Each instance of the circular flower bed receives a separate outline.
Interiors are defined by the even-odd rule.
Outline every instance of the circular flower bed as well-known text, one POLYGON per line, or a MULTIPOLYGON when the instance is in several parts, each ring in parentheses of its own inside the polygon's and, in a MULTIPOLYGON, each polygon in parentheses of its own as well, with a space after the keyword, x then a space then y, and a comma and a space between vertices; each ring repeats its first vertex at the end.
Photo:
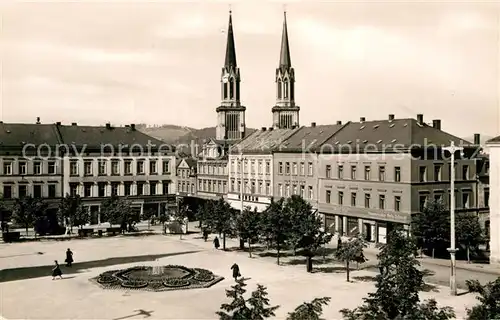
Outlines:
POLYGON ((185 279, 176 278, 172 278, 170 279, 166 279, 163 283, 165 286, 170 287, 183 287, 188 286, 191 284, 190 281, 189 281, 185 279))
POLYGON ((113 275, 102 274, 97 278, 97 282, 103 284, 110 284, 115 283, 119 281, 116 277, 112 276, 113 275))
POLYGON ((194 275, 193 279, 198 281, 205 282, 211 281, 215 278, 213 274, 208 272, 203 272, 205 273, 198 273, 194 275))
POLYGON ((135 289, 144 288, 148 286, 148 283, 144 281, 133 281, 129 280, 127 281, 123 281, 121 284, 122 287, 127 288, 135 289))

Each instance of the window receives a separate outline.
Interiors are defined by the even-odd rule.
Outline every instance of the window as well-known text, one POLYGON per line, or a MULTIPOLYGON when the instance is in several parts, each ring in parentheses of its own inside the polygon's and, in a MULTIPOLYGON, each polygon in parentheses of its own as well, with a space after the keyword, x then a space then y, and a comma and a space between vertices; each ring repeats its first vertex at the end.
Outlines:
POLYGON ((150 175, 157 174, 157 161, 155 160, 151 160, 150 158, 149 163, 149 173, 150 175))
POLYGON ((259 160, 258 163, 258 174, 262 174, 263 172, 263 167, 262 160, 259 160))
POLYGON ((423 212, 426 206, 427 198, 427 196, 425 195, 420 195, 419 198, 419 208, 420 212, 423 212))
POLYGON ((309 199, 310 199, 312 200, 314 196, 313 189, 313 187, 311 186, 308 187, 309 199))
POLYGON ((344 170, 343 165, 339 165, 338 168, 338 179, 343 179, 344 177, 343 168, 344 170))
POLYGON ((12 175, 12 163, 10 162, 4 162, 3 167, 3 171, 4 175, 12 175))
POLYGON ((143 160, 139 160, 138 162, 137 160, 137 171, 136 169, 137 174, 144 174, 145 172, 144 166, 144 162, 143 160))
POLYGON ((125 196, 129 196, 131 195, 132 183, 128 182, 125 182, 124 185, 124 194, 125 196))
POLYGON ((489 190, 485 190, 484 193, 484 207, 489 208, 489 197, 490 195, 489 190))
POLYGON ((297 175, 298 173, 298 169, 297 164, 295 161, 293 164, 293 175, 297 175))
POLYGON ((470 199, 470 195, 469 192, 464 191, 463 193, 462 191, 462 202, 463 208, 469 208, 470 206, 470 202, 469 204, 470 199))
POLYGON ((88 183, 89 184, 84 184, 84 197, 91 197, 92 195, 92 184, 88 183))
POLYGON ((99 160, 98 163, 98 175, 101 176, 106 175, 106 160, 99 160))
MULTIPOLYGON (((162 187, 163 191, 162 189, 164 195, 169 194, 169 182, 167 181, 163 181, 162 187)), ((193 187, 194 189, 194 186, 193 187)))
POLYGON ((42 185, 36 184, 34 184, 33 187, 33 197, 36 198, 41 198, 42 196, 42 185))
POLYGON ((259 181, 258 193, 260 194, 264 194, 264 186, 262 181, 259 181))
POLYGON ((285 164, 285 174, 290 174, 290 164, 291 163, 287 162, 285 164))
POLYGON ((266 195, 270 195, 271 194, 270 189, 270 183, 268 182, 266 182, 266 195))
POLYGON ((338 203, 339 205, 343 205, 344 193, 341 191, 339 191, 338 194, 338 203))
POLYGON ((379 166, 379 181, 385 181, 385 166, 379 166))
POLYGON ((366 180, 370 180, 370 170, 371 170, 370 166, 365 166, 364 169, 364 179, 366 180))
POLYGON ((76 161, 72 161, 71 163, 70 161, 70 175, 74 176, 78 175, 78 163, 76 161))
POLYGON ((55 161, 49 161, 48 164, 48 174, 56 174, 56 165, 55 161))
POLYGON ((357 193, 353 192, 351 194, 351 206, 356 206, 356 201, 357 203, 356 198, 356 194, 357 193))
POLYGON ((250 172, 252 175, 255 171, 255 160, 251 160, 250 163, 250 172))
POLYGON ((290 195, 290 185, 287 184, 286 187, 286 197, 289 197, 290 195))
POLYGON ((420 166, 419 169, 419 182, 426 182, 427 180, 427 171, 425 166, 420 166))
POLYGON ((326 165, 326 170, 325 175, 326 173, 326 178, 331 178, 331 165, 326 165))
POLYGON ((401 182, 401 168, 399 167, 395 167, 394 174, 394 181, 397 182, 401 182))
POLYGON ((48 197, 51 198, 55 198, 56 196, 56 185, 54 184, 49 184, 48 187, 48 197))
POLYGON ((243 165, 244 165, 243 170, 244 173, 247 173, 248 171, 248 161, 249 160, 245 159, 243 165))
POLYGON ((300 187, 300 196, 303 198, 305 198, 305 187, 306 186, 302 185, 300 187))
POLYGON ((70 195, 72 196, 76 196, 78 193, 78 184, 76 183, 71 183, 70 186, 70 195))
POLYGON ((300 175, 304 176, 305 174, 305 164, 306 163, 302 162, 300 164, 300 175))
POLYGON ((19 174, 22 175, 26 175, 27 173, 27 163, 23 161, 24 162, 19 162, 19 174))
POLYGON ((313 164, 314 163, 310 162, 308 164, 308 174, 309 176, 313 176, 313 164))
POLYGON ((401 208, 401 196, 395 196, 394 199, 394 210, 399 212, 401 208))
POLYGON ((356 180, 356 166, 352 165, 354 166, 351 166, 351 178, 352 180, 356 180))
POLYGON ((111 192, 112 196, 118 196, 119 183, 112 183, 111 186, 111 192))
POLYGON ((270 161, 266 161, 266 174, 270 174, 270 161))
POLYGON ((326 203, 331 203, 331 192, 330 190, 326 190, 326 203))
POLYGON ((255 188, 256 186, 255 181, 252 181, 251 184, 251 189, 250 187, 251 194, 255 194, 255 188))
POLYGON ((379 195, 379 209, 383 209, 381 210, 385 209, 385 195, 381 194, 383 195, 379 195))
POLYGON ((437 202, 442 202, 442 194, 434 194, 434 201, 437 202))
POLYGON ((98 196, 101 197, 105 197, 106 195, 106 185, 108 184, 104 183, 98 183, 98 196))
POLYGON ((365 208, 370 208, 370 203, 371 195, 369 194, 365 194, 365 208))
POLYGON ((283 186, 282 184, 278 184, 278 195, 281 197, 283 197, 283 186))
POLYGON ((442 179, 441 173, 442 169, 442 165, 434 165, 434 181, 441 181, 442 179))
POLYGON ((463 165, 462 168, 462 180, 469 180, 469 166, 467 165, 463 165))
POLYGON ((113 160, 111 163, 111 174, 114 175, 118 175, 120 174, 119 165, 119 161, 117 160, 113 160))
POLYGON ((4 185, 3 188, 3 197, 6 199, 11 199, 12 197, 12 186, 8 185, 4 185))
POLYGON ((162 170, 164 174, 169 174, 170 172, 170 161, 168 160, 163 160, 162 163, 162 170))
POLYGON ((132 161, 128 160, 127 159, 124 163, 124 174, 127 175, 131 175, 132 173, 132 161))
POLYGON ((18 188, 18 197, 21 198, 26 197, 27 195, 27 186, 25 185, 19 185, 18 188))
POLYGON ((92 162, 90 161, 85 161, 84 164, 84 174, 87 176, 92 175, 92 162))
MULTIPOLYGON (((150 189, 149 192, 150 195, 156 195, 157 191, 156 193, 157 186, 157 182, 155 182, 151 181, 149 184, 150 189)), ((185 187, 184 190, 185 191, 187 191, 185 187)), ((184 181, 183 183, 185 183, 184 181)))
POLYGON ((297 185, 293 185, 293 195, 298 195, 298 192, 297 185))
POLYGON ((33 172, 36 175, 41 175, 42 173, 42 163, 39 161, 35 161, 34 163, 33 170, 34 168, 33 172))

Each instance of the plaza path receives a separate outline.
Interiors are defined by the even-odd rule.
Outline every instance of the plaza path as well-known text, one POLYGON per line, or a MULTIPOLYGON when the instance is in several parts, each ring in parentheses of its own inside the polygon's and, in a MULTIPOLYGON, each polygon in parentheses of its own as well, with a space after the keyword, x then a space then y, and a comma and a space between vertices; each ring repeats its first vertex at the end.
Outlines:
MULTIPOLYGON (((117 237, 83 240, 59 241, 46 241, 11 244, 0 244, 0 315, 7 319, 141 319, 149 315, 148 319, 216 319, 215 314, 221 303, 226 302, 225 290, 235 282, 230 277, 230 266, 235 262, 239 264, 244 277, 248 278, 248 291, 254 290, 257 283, 267 286, 271 303, 281 306, 276 313, 276 319, 282 319, 299 304, 317 297, 328 296, 333 299, 324 311, 324 319, 340 319, 339 309, 357 307, 367 293, 374 290, 373 284, 357 280, 374 275, 370 270, 352 271, 353 283, 345 282, 345 273, 339 272, 306 273, 303 265, 288 265, 278 266, 273 258, 249 258, 247 253, 215 250, 210 242, 205 242, 196 235, 185 236, 183 241, 176 235, 168 236, 155 235, 146 237, 117 237), (209 288, 163 292, 148 292, 128 290, 104 290, 88 280, 104 271, 136 265, 161 265, 179 264, 189 267, 205 268, 225 277, 223 281, 209 288), (74 252, 75 264, 71 271, 63 265, 65 279, 52 281, 50 275, 53 259, 64 260, 64 252, 69 247, 74 252), (18 273, 19 268, 24 268, 22 274, 18 273)), ((422 293, 422 298, 437 298, 439 305, 454 306, 458 320, 464 317, 466 308, 476 304, 475 296, 469 294, 451 298, 446 288, 435 287, 433 291, 422 293)))

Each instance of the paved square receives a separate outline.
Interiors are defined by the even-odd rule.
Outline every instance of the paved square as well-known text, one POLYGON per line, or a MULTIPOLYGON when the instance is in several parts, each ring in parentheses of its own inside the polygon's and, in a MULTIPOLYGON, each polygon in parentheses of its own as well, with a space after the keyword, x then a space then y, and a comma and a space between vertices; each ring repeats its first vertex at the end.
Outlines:
MULTIPOLYGON (((243 276, 248 278, 248 291, 255 290, 257 282, 267 286, 271 303, 279 306, 276 319, 282 319, 299 304, 317 297, 328 296, 333 299, 324 311, 324 319, 340 319, 339 309, 357 307, 367 293, 374 290, 373 283, 346 283, 344 273, 306 273, 303 265, 277 266, 272 258, 249 258, 247 253, 215 251, 208 242, 188 236, 181 242, 177 236, 155 235, 141 238, 119 237, 90 240, 50 241, 0 245, 0 269, 46 266, 46 276, 30 279, 4 282, 0 283, 1 297, 0 314, 7 319, 141 319, 146 317, 144 310, 151 315, 147 319, 214 319, 221 303, 226 301, 225 291, 233 282, 230 267, 234 262, 239 264, 243 276), (155 292, 117 290, 104 290, 88 280, 104 271, 136 265, 154 265, 179 264, 188 267, 206 268, 226 279, 207 289, 198 289, 155 292), (67 279, 52 281, 50 276, 53 260, 64 261, 64 252, 69 247, 74 253, 76 270, 83 261, 83 269, 73 274, 63 274, 67 279), (132 262, 92 268, 93 261, 116 257, 127 257, 147 255, 170 254, 177 252, 192 252, 162 257, 157 261, 132 262)), ((466 307, 470 307, 476 303, 475 297, 470 294, 450 298, 447 288, 440 287, 438 292, 422 293, 422 298, 436 297, 440 306, 448 305, 454 308, 458 319, 464 318, 466 307)), ((353 271, 352 276, 374 275, 368 271, 353 271)), ((64 273, 67 269, 63 266, 64 273)))

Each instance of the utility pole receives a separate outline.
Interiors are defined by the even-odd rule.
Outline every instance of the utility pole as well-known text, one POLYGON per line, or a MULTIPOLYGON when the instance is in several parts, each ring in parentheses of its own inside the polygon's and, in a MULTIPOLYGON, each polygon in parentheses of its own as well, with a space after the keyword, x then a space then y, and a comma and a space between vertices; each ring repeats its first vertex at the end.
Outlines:
POLYGON ((449 203, 450 211, 450 247, 448 250, 450 253, 451 270, 450 271, 450 293, 453 297, 457 295, 456 274, 456 251, 457 251, 455 243, 455 182, 455 152, 459 151, 463 151, 463 148, 455 146, 454 142, 451 140, 451 146, 443 148, 444 151, 448 151, 451 153, 450 174, 451 185, 450 188, 450 205, 449 203))

